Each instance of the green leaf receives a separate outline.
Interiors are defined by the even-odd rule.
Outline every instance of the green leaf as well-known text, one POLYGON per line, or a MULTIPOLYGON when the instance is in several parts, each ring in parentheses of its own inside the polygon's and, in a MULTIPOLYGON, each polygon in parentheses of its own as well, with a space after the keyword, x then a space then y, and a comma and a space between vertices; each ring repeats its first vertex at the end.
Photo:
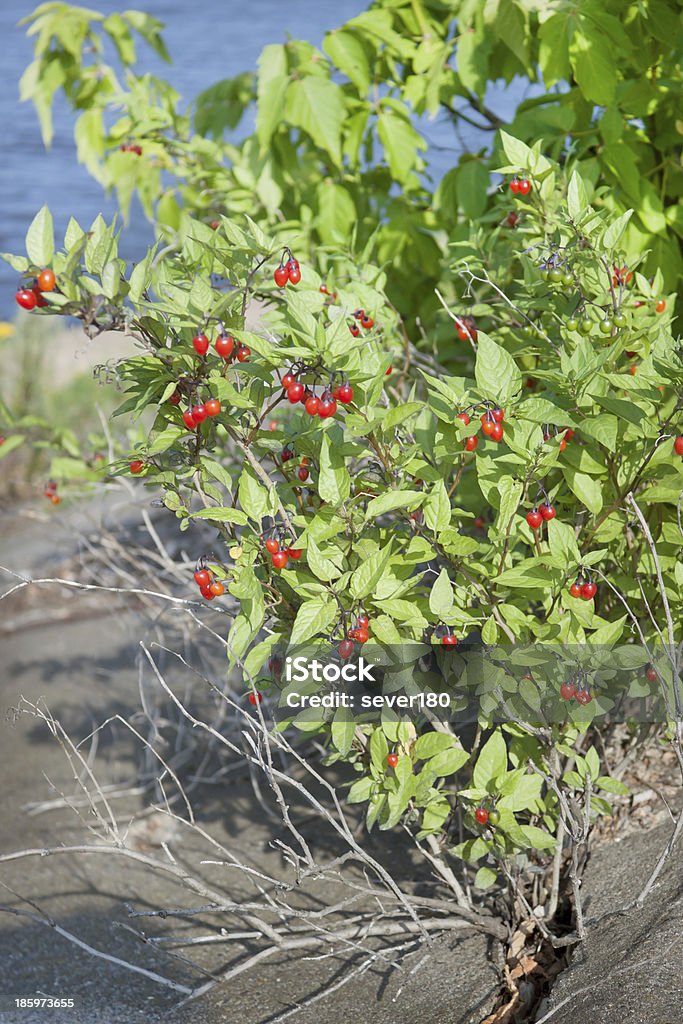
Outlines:
POLYGON ((445 777, 456 773, 469 759, 469 755, 467 751, 461 748, 453 748, 440 752, 430 759, 428 763, 429 770, 439 777, 445 777))
POLYGON ((576 221, 580 220, 588 205, 588 202, 584 182, 576 169, 572 174, 569 184, 567 197, 569 216, 576 221))
POLYGON ((376 518, 381 515, 399 508, 405 508, 414 509, 424 500, 424 496, 422 492, 412 491, 389 491, 369 501, 366 511, 366 519, 376 518))
POLYGON ((341 89, 330 81, 319 77, 310 76, 291 82, 287 91, 287 113, 291 123, 305 131, 310 137, 314 145, 321 147, 328 153, 337 167, 341 166, 341 132, 346 110, 341 89))
POLYGON ((364 47, 358 38, 350 32, 341 30, 334 30, 326 35, 323 42, 323 48, 339 70, 353 82, 361 96, 366 95, 370 87, 371 77, 369 63, 364 47))
POLYGON ((354 598, 359 599, 371 594, 383 573, 391 553, 391 544, 377 551, 362 563, 352 574, 349 585, 350 592, 354 598))
POLYGON ((497 872, 492 868, 483 865, 477 872, 475 876, 474 883, 475 887, 481 890, 489 889, 496 881, 497 877, 497 872))
POLYGON ((440 479, 433 486, 423 506, 424 510, 425 523, 429 529, 437 533, 441 533, 450 525, 451 515, 451 503, 444 482, 440 479))
POLYGON ((289 82, 286 53, 285 48, 279 44, 272 44, 264 47, 258 61, 257 97, 256 132, 262 151, 265 151, 276 128, 282 124, 287 86, 289 82))
POLYGON ((442 568, 440 573, 435 582, 430 593, 429 600, 430 611, 439 618, 443 618, 448 615, 453 606, 454 600, 453 588, 446 569, 442 568))
POLYGON ((505 405, 521 388, 521 374, 514 360, 509 353, 485 334, 479 331, 475 367, 475 375, 478 387, 484 396, 496 401, 501 405, 505 405))
POLYGON ((416 163, 418 151, 426 148, 426 143, 411 124, 410 120, 399 116, 390 109, 381 111, 378 117, 378 132, 392 176, 398 182, 406 182, 414 168, 416 163))
POLYGON ((268 514, 269 506, 269 493, 257 480, 250 466, 245 466, 239 480, 238 493, 240 505, 249 518, 260 524, 262 518, 268 514))
POLYGON ((415 743, 414 752, 416 757, 422 760, 426 760, 454 746, 455 742, 454 737, 447 733, 429 731, 419 736, 415 743))
POLYGON ((375 728, 372 734, 370 742, 370 754, 373 766, 383 774, 386 770, 386 758, 389 752, 388 742, 382 728, 375 728))
POLYGON ((341 754, 346 755, 351 748, 355 733, 355 724, 347 709, 342 708, 338 708, 335 713, 331 726, 331 736, 333 745, 341 754))
POLYGON ((289 641, 292 646, 296 646, 325 631, 331 624, 337 612, 337 605, 333 598, 325 595, 321 595, 302 604, 297 614, 289 641))
POLYGON ((54 252, 54 243, 53 220, 48 206, 44 205, 34 218, 26 234, 25 242, 27 254, 31 262, 42 269, 46 267, 51 263, 54 252))
POLYGON ((575 566, 580 562, 581 558, 575 536, 574 528, 570 524, 562 522, 556 518, 547 523, 548 538, 551 553, 564 567, 575 566))
MULTIPOLYGON (((333 444, 330 438, 330 432, 326 432, 321 443, 320 462, 320 469, 318 483, 318 493, 323 500, 336 506, 347 500, 350 493, 350 477, 345 465, 345 461, 338 444, 333 444)), ((338 442, 341 437, 337 437, 338 442)))
POLYGON ((578 31, 573 35, 570 47, 570 59, 576 80, 585 99, 604 106, 608 105, 613 101, 617 82, 617 70, 614 50, 609 40, 599 33, 587 30, 588 24, 587 19, 583 19, 584 32, 578 31))
POLYGON ((473 786, 477 789, 491 791, 490 787, 497 777, 503 774, 507 768, 507 751, 505 739, 500 730, 496 730, 491 736, 479 753, 473 772, 473 786))
POLYGON ((579 500, 583 504, 595 515, 599 513, 603 506, 601 486, 597 479, 567 467, 563 472, 568 485, 579 500))
POLYGON ((247 517, 243 511, 230 507, 215 507, 203 508, 191 514, 191 518, 198 518, 218 522, 227 522, 242 526, 246 525, 247 521, 247 517))

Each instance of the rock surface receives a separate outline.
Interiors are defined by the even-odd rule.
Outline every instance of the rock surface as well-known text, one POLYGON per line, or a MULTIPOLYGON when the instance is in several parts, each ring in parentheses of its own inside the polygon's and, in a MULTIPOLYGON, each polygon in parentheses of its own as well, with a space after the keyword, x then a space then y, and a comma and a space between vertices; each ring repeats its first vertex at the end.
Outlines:
POLYGON ((638 897, 672 831, 672 827, 663 827, 638 835, 632 835, 620 842, 600 844, 591 856, 584 879, 583 892, 589 932, 585 945, 574 954, 570 967, 559 977, 550 998, 536 1019, 555 1024, 680 1024, 683 1015, 683 846, 679 842, 642 909, 631 909, 623 914, 613 913, 638 897))

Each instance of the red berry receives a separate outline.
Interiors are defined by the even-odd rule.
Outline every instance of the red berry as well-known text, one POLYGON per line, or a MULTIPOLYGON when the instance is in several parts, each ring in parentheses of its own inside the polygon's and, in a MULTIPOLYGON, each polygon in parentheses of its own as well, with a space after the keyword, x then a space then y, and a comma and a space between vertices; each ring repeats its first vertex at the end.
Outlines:
POLYGON ((498 423, 494 423, 493 428, 490 434, 491 439, 495 442, 500 442, 503 438, 504 432, 502 424, 498 423))
POLYGON ((398 755, 392 752, 388 754, 386 760, 387 766, 393 769, 397 766, 399 759, 398 755))
POLYGON ((328 294, 328 290, 326 286, 327 285, 321 284, 319 290, 320 292, 324 294, 328 294))
POLYGON ((243 345, 239 345, 237 349, 236 356, 237 360, 242 363, 248 360, 252 350, 248 347, 243 345))
POLYGON ((168 399, 169 404, 176 406, 180 403, 181 399, 181 394, 177 390, 170 395, 168 399))
POLYGON ((300 466, 297 471, 297 475, 300 481, 305 482, 309 477, 309 472, 308 468, 304 466, 300 466))
POLYGON ((225 588, 223 583, 217 581, 210 584, 209 589, 213 596, 218 597, 223 595, 225 591, 225 588))
POLYGON ((299 264, 295 259, 290 259, 288 262, 286 267, 288 275, 288 281, 294 285, 299 283, 301 279, 301 273, 299 264))
POLYGON ((196 423, 201 423, 206 419, 208 415, 208 411, 206 407, 203 403, 199 403, 192 408, 192 415, 196 423))
POLYGON ((31 289, 36 299, 36 306, 40 308, 45 308, 48 304, 43 295, 40 289, 36 283, 31 289))
POLYGON ((296 404, 300 401, 304 394, 305 389, 303 384, 299 382, 294 382, 287 390, 288 401, 292 404, 296 404))
POLYGON ((393 371, 393 367, 391 366, 389 366, 385 372, 385 376, 389 376, 391 375, 393 371))
POLYGON ((262 702, 263 698, 262 694, 259 692, 250 692, 248 695, 248 699, 250 703, 254 706, 262 702))
POLYGON ((274 279, 277 286, 281 288, 285 287, 289 279, 289 274, 287 268, 281 264, 274 272, 274 279))
POLYGON ((128 147, 128 151, 140 156, 142 155, 142 149, 140 145, 136 144, 128 147))
POLYGON ((353 642, 348 639, 344 639, 339 645, 338 650, 340 657, 344 660, 348 659, 353 652, 353 642))
POLYGON ((27 310, 31 310, 35 308, 37 304, 37 300, 36 296, 32 290, 25 288, 17 290, 15 297, 17 303, 23 308, 27 310))
POLYGON ((593 700, 592 695, 588 689, 580 688, 576 693, 576 699, 581 705, 585 705, 589 704, 593 700))
POLYGON ((208 587, 212 580, 212 575, 207 569, 202 569, 195 571, 194 576, 195 581, 199 587, 208 587))
POLYGON ((289 447, 285 447, 281 453, 281 459, 284 464, 293 458, 295 454, 293 450, 289 447))
POLYGON ((483 529, 486 524, 484 517, 480 516, 474 520, 474 526, 478 529, 483 529))
POLYGON ((296 381, 295 376, 291 372, 287 372, 282 378, 281 382, 283 389, 287 391, 296 381))
POLYGON ((38 275, 37 284, 41 292, 50 292, 54 290, 56 281, 54 272, 49 268, 44 270, 38 275))
POLYGON ((528 179, 524 178, 519 181, 518 186, 518 192, 522 195, 526 195, 530 192, 531 188, 531 184, 528 179))
POLYGON ((214 599, 214 595, 211 590, 209 585, 200 587, 200 593, 205 599, 210 601, 214 599))
POLYGON ((359 308, 359 309, 355 310, 353 314, 353 316, 356 320, 360 320, 365 316, 365 312, 363 309, 359 308))
POLYGON ((360 335, 360 328, 354 323, 349 324, 349 329, 352 336, 357 337, 360 335))
POLYGON ((543 522, 543 518, 540 512, 535 508, 527 514, 526 517, 527 524, 534 530, 538 530, 543 522))
POLYGON ((299 561, 303 553, 301 549, 288 548, 286 552, 288 556, 292 560, 299 561))
POLYGON ((204 333, 198 333, 193 339, 192 343, 195 351, 200 356, 206 355, 209 347, 209 339, 204 333))
POLYGON ((131 473, 135 475, 141 473, 144 468, 144 462, 140 459, 131 461, 129 468, 131 473))
POLYGON ((370 620, 366 614, 360 614, 357 619, 357 624, 358 628, 366 630, 368 629, 370 620))
POLYGON ((61 497, 58 495, 54 493, 53 492, 50 496, 51 503, 54 505, 58 505, 61 501, 61 497))
POLYGON ((447 647, 453 647, 457 645, 458 641, 457 637, 451 633, 447 633, 441 638, 441 642, 442 646, 447 647))
POLYGON ((471 421, 469 416, 466 412, 462 412, 457 414, 456 418, 462 421, 465 425, 469 425, 471 421))
POLYGON ((191 430, 195 429, 198 424, 191 410, 186 410, 182 415, 183 420, 187 428, 191 430))
POLYGON ((679 435, 674 441, 674 450, 677 455, 683 456, 683 435, 679 435))
POLYGON ((582 596, 582 584, 580 581, 576 581, 572 583, 569 589, 570 591, 570 595, 575 598, 578 598, 582 596))
POLYGON ((657 681, 658 676, 656 671, 652 665, 647 667, 645 675, 648 682, 653 683, 657 681))
POLYGON ((347 631, 347 637, 349 640, 356 641, 358 634, 358 629, 352 628, 347 631))
POLYGON ((511 228, 515 228, 519 221, 519 215, 515 211, 511 211, 507 216, 505 222, 507 226, 511 228))
POLYGON ((213 398, 206 401, 205 406, 207 413, 208 417, 214 417, 220 414, 221 410, 221 404, 219 400, 213 398))
POLYGON ((276 569, 281 569, 285 568, 288 562, 289 557, 287 553, 288 552, 281 551, 274 553, 271 557, 272 564, 276 569))
POLYGON ((484 825, 488 822, 489 818, 489 813, 487 809, 482 807, 476 808, 475 815, 474 814, 476 820, 480 825, 484 825))
POLYGON ((337 411, 337 404, 335 400, 328 391, 326 392, 320 401, 318 413, 321 418, 329 418, 334 416, 337 411))
POLYGON ((491 412, 492 417, 496 423, 501 423, 504 418, 504 410, 500 408, 494 408, 491 412))
POLYGON ((314 416, 318 414, 321 405, 320 400, 316 397, 312 395, 306 400, 305 405, 305 410, 310 416, 314 416))
POLYGON ((467 438, 465 442, 465 450, 468 452, 472 452, 477 448, 478 442, 478 437, 475 435, 467 438))
POLYGON ((491 436, 493 430, 496 425, 494 421, 485 415, 481 417, 482 425, 482 433, 486 436, 491 436))
POLYGON ((542 517, 546 522, 551 520, 556 517, 556 510, 553 505, 548 502, 540 506, 539 511, 542 517))
POLYGON ((355 640, 360 644, 364 644, 368 641, 369 637, 369 633, 367 629, 359 628, 354 632, 356 633, 355 640))
POLYGON ((665 300, 659 300, 657 303, 655 308, 657 313, 663 313, 666 308, 666 304, 665 300))
POLYGON ((215 351, 222 358, 227 360, 231 358, 234 350, 235 342, 234 338, 228 334, 220 334, 217 338, 214 344, 215 351))
POLYGON ((277 553, 280 549, 280 545, 278 540, 273 538, 268 538, 265 543, 266 550, 272 554, 277 553))
POLYGON ((574 684, 571 682, 563 682, 560 688, 560 695, 563 700, 569 701, 574 697, 576 692, 574 684))
POLYGON ((510 191, 515 194, 519 193, 519 186, 520 184, 517 178, 514 178, 509 185, 510 191))
POLYGON ((366 330, 371 329, 374 325, 374 319, 369 316, 365 316, 360 319, 361 327, 366 330))
POLYGON ((582 585, 581 590, 581 595, 584 600, 591 600, 595 595, 597 591, 597 585, 593 582, 587 582, 582 585))
POLYGON ((353 400, 353 390, 352 386, 348 384, 343 384, 337 390, 336 397, 341 404, 350 404, 353 400))

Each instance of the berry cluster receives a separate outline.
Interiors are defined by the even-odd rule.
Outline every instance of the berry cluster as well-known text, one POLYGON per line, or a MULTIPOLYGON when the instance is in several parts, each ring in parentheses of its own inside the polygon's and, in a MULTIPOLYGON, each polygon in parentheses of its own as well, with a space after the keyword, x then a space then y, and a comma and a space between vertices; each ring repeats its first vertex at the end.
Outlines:
POLYGON ((590 689, 586 685, 580 676, 576 681, 572 680, 567 681, 561 684, 559 692, 562 699, 566 701, 570 701, 575 698, 580 705, 588 705, 593 699, 590 689))
POLYGON ((328 296, 328 302, 332 302, 336 301, 337 297, 337 292, 335 291, 330 292, 328 288, 325 284, 321 284, 319 289, 320 293, 328 296))
POLYGON ((326 371, 322 368, 312 367, 302 363, 296 363, 283 375, 281 383, 291 404, 302 404, 307 414, 324 419, 334 417, 337 411, 337 403, 347 405, 353 401, 353 389, 346 376, 336 371, 326 371), (312 374, 314 382, 305 385, 298 377, 312 374), (342 377, 342 383, 335 385, 335 377, 342 377), (321 390, 320 396, 316 394, 316 387, 321 390))
POLYGON ((45 486, 44 495, 53 505, 57 505, 61 502, 61 498, 57 493, 58 483, 53 480, 49 480, 45 486))
MULTIPOLYGON (((189 408, 182 413, 183 422, 188 430, 195 430, 205 419, 215 417, 219 415, 221 411, 221 404, 219 400, 214 398, 210 398, 204 402, 201 402, 189 408)), ((172 403, 177 405, 177 402, 172 403)))
POLYGON ((458 316, 455 321, 459 340, 476 342, 478 337, 476 322, 472 316, 458 316))
POLYGON ((29 311, 37 307, 45 307, 47 303, 42 294, 54 291, 56 284, 56 280, 54 272, 48 267, 40 272, 31 287, 22 286, 17 291, 15 297, 18 304, 23 308, 29 311))
POLYGON ((209 601, 221 596, 225 593, 225 588, 222 582, 215 580, 212 572, 206 568, 204 561, 201 559, 194 574, 194 579, 199 589, 202 596, 209 601))
POLYGON ((531 183, 524 173, 520 175, 515 175, 509 184, 510 191, 516 194, 525 196, 528 195, 531 190, 531 183))
MULTIPOLYGON (((238 362, 246 362, 251 354, 249 347, 242 344, 236 344, 235 340, 230 334, 226 333, 221 325, 219 334, 214 343, 215 353, 225 360, 237 359, 238 362)), ((198 356, 205 357, 210 347, 209 337, 202 331, 198 331, 192 341, 193 347, 198 356)))
POLYGON ((574 598, 581 598, 587 601, 591 600, 595 597, 597 590, 597 585, 592 580, 588 572, 585 577, 580 574, 572 584, 569 589, 570 595, 574 598))
POLYGON ((353 654, 353 641, 363 645, 369 640, 369 632, 370 620, 366 613, 362 612, 355 617, 355 625, 346 631, 345 637, 340 643, 338 647, 338 652, 343 661, 347 659, 353 654))
POLYGON ((627 286, 631 281, 633 276, 632 273, 627 266, 618 267, 613 264, 612 271, 612 283, 615 288, 627 286))
POLYGON ((289 248, 285 248, 278 267, 274 273, 274 280, 277 286, 281 288, 285 287, 289 283, 295 285, 299 283, 301 279, 300 265, 293 256, 289 248))
POLYGON ((265 541, 264 547, 271 556, 271 561, 274 568, 279 569, 284 569, 287 565, 290 559, 297 561, 302 557, 302 550, 286 546, 287 542, 281 529, 276 527, 271 532, 275 534, 274 536, 269 536, 265 541))
POLYGON ((354 311, 353 316, 354 320, 349 325, 350 333, 355 337, 359 336, 361 327, 365 330, 370 330, 374 325, 374 318, 370 315, 366 313, 364 309, 360 308, 354 311))
POLYGON ((565 450, 568 440, 569 442, 574 436, 574 431, 569 428, 555 429, 551 434, 551 428, 546 426, 544 430, 543 437, 544 442, 548 442, 554 438, 559 438, 559 451, 562 452, 565 450))
POLYGON ((488 824, 494 826, 498 824, 500 820, 500 814, 494 807, 490 808, 482 804, 475 810, 474 815, 475 819, 478 824, 484 826, 488 824))
MULTIPOLYGON (((503 440, 504 432, 502 424, 504 417, 504 410, 487 401, 478 403, 457 414, 456 419, 460 420, 466 427, 471 421, 470 413, 483 408, 484 412, 480 416, 482 434, 497 443, 503 440)), ((465 451, 470 452, 474 451, 478 445, 478 435, 472 435, 466 439, 464 443, 465 451)))

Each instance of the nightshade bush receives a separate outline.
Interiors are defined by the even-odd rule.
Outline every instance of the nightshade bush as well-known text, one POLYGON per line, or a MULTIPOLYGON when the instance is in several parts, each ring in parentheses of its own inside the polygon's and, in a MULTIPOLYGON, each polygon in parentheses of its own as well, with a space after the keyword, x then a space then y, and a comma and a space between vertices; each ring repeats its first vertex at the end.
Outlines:
MULTIPOLYGON (((587 730, 615 708, 614 678, 632 699, 659 692, 665 701, 663 735, 680 743, 681 504, 683 463, 674 446, 683 429, 683 362, 673 326, 681 170, 672 168, 671 83, 678 73, 666 40, 675 5, 660 3, 658 25, 634 5, 620 23, 616 4, 588 5, 571 29, 561 10, 537 14, 503 4, 378 4, 324 40, 325 57, 300 41, 265 48, 256 80, 248 74, 204 92, 189 117, 166 82, 133 73, 132 28, 163 52, 157 21, 134 12, 102 19, 61 4, 44 4, 31 19, 38 55, 22 81, 49 135, 50 92, 62 87, 77 110, 78 154, 105 185, 115 187, 124 214, 135 191, 157 229, 158 241, 131 270, 118 256, 118 227, 99 218, 86 230, 72 219, 57 250, 48 208, 41 209, 27 232, 26 255, 6 257, 28 285, 48 266, 58 285, 31 316, 76 316, 92 336, 106 330, 131 332, 142 351, 114 368, 126 396, 117 414, 140 423, 119 446, 115 464, 98 467, 80 457, 73 437, 52 465, 55 479, 101 480, 133 471, 189 533, 199 518, 216 527, 214 554, 197 551, 198 566, 240 606, 227 635, 230 665, 274 707, 281 698, 280 669, 288 645, 311 644, 345 660, 338 647, 423 653, 432 646, 440 669, 463 665, 453 636, 505 654, 469 684, 477 700, 476 734, 388 713, 365 723, 342 713, 283 719, 326 745, 329 761, 350 761, 357 775, 348 800, 367 805, 367 824, 389 829, 402 821, 477 869, 476 885, 486 889, 512 854, 542 862, 554 852, 559 821, 577 843, 588 834, 572 829, 566 799, 582 801, 588 820, 610 812, 609 795, 624 788, 606 774, 587 730), (430 193, 419 126, 411 113, 460 107, 464 101, 497 131, 493 157, 467 154, 430 193), (532 73, 539 64, 547 87, 573 74, 569 88, 524 105, 506 131, 482 103, 490 66, 506 77, 532 73), (238 147, 223 140, 257 95, 257 132, 238 147), (114 40, 125 69, 123 82, 100 60, 99 30, 114 40), (336 410, 324 419, 305 410, 292 383, 329 406, 337 393, 336 410), (272 275, 292 258, 300 262, 301 282, 277 287, 272 275), (247 329, 244 316, 258 303, 259 326, 247 329), (192 427, 191 409, 216 404, 192 427), (559 701, 563 713, 545 718, 544 708, 559 701), (657 134, 645 139, 645 111, 657 134)), ((43 425, 5 410, 6 428, 35 440, 43 425)))

